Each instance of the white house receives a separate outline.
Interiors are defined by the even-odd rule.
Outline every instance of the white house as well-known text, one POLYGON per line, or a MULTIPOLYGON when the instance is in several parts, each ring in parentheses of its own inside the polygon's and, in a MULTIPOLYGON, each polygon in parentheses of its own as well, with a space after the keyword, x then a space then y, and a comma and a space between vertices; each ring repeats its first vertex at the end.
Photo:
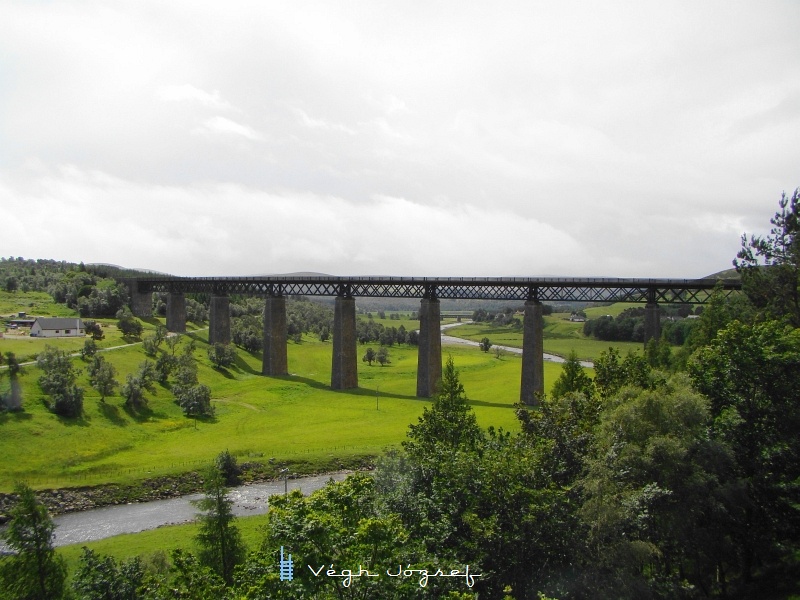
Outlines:
POLYGON ((84 325, 80 318, 52 318, 38 317, 32 326, 30 335, 34 337, 75 337, 85 335, 84 325))

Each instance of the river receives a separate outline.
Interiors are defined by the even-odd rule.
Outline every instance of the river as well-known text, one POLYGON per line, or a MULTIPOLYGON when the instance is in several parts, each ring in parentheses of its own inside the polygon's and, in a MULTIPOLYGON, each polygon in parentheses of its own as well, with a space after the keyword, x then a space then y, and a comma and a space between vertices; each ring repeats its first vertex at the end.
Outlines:
MULTIPOLYGON (((199 510, 190 503, 204 496, 198 493, 177 498, 103 507, 56 516, 53 520, 56 526, 54 545, 61 546, 92 541, 126 533, 135 533, 167 525, 192 522, 199 510)), ((233 502, 233 511, 236 516, 258 515, 267 512, 269 496, 284 493, 285 481, 276 481, 245 485, 231 489, 228 496, 233 502)), ((349 472, 338 472, 329 474, 290 479, 285 483, 289 491, 299 489, 306 495, 323 487, 331 479, 342 481, 349 472)), ((0 543, 0 552, 9 550, 0 543)))

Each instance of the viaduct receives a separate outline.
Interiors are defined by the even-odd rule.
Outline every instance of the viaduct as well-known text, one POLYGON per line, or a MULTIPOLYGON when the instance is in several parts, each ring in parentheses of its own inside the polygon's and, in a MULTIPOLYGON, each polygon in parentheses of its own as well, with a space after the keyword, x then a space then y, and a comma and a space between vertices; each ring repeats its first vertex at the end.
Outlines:
POLYGON ((478 299, 524 301, 523 348, 520 400, 533 405, 544 390, 542 302, 618 302, 645 303, 645 342, 660 335, 659 304, 701 304, 707 301, 716 287, 726 296, 741 289, 741 281, 729 279, 513 278, 336 277, 332 276, 269 276, 265 277, 206 277, 202 278, 158 277, 127 280, 134 316, 151 317, 152 292, 168 293, 166 323, 168 331, 186 332, 185 293, 210 293, 209 343, 229 343, 231 339, 229 295, 254 295, 265 297, 262 374, 268 376, 288 375, 286 297, 292 295, 335 297, 331 389, 340 390, 358 387, 355 297, 420 298, 420 319, 417 386, 417 397, 432 397, 442 371, 440 324, 440 299, 478 299))

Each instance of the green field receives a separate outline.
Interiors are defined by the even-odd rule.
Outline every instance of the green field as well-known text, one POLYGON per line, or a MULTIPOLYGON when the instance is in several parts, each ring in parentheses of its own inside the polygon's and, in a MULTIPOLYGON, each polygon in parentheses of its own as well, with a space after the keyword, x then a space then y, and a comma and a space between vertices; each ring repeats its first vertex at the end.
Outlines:
MULTIPOLYGON (((114 482, 126 483, 155 476, 189 471, 209 462, 222 450, 229 449, 241 462, 292 461, 298 472, 337 468, 340 460, 374 455, 404 439, 408 424, 415 422, 427 400, 415 398, 417 348, 408 346, 390 348, 391 364, 383 367, 359 362, 359 389, 340 392, 329 390, 332 346, 307 336, 300 344, 289 342, 289 377, 261 377, 261 359, 240 351, 236 365, 229 370, 216 370, 209 365, 204 331, 192 334, 198 342, 195 354, 200 363, 199 380, 211 387, 215 418, 196 422, 184 416, 166 386, 149 396, 149 410, 143 414, 130 414, 123 406, 123 400, 118 394, 101 403, 98 395, 89 385, 84 371, 78 383, 85 387, 84 415, 80 420, 63 419, 48 412, 37 382, 38 372, 35 366, 26 366, 20 376, 23 392, 24 412, 0 414, 3 439, 0 449, 0 491, 10 491, 15 480, 26 480, 35 488, 69 487, 114 482)), ((480 424, 516 429, 513 404, 518 401, 521 364, 520 357, 508 355, 498 359, 475 348, 445 347, 443 353, 452 355, 480 424)), ((106 352, 105 357, 116 366, 121 383, 146 358, 139 344, 106 352)), ((559 365, 545 364, 546 386, 550 386, 560 373, 559 365)), ((0 352, 5 352, 11 340, 1 339, 0 352)), ((74 364, 81 369, 85 364, 75 357, 74 364)), ((45 340, 35 340, 44 348, 45 340)))
MULTIPOLYGON (((582 332, 584 323, 569 321, 569 313, 554 313, 544 317, 544 329, 543 336, 544 352, 564 357, 574 350, 581 360, 595 360, 612 345, 624 353, 642 350, 642 344, 634 342, 605 342, 585 337, 582 332)), ((471 323, 448 329, 446 333, 451 336, 478 341, 487 336, 493 344, 522 348, 523 330, 515 330, 510 327, 481 323, 471 323)), ((617 313, 632 305, 617 304, 593 309, 602 311, 597 315, 617 313)))
MULTIPOLYGON (((133 534, 124 534, 90 542, 79 543, 56 548, 57 553, 65 558, 70 576, 76 572, 84 545, 102 555, 113 556, 116 560, 121 561, 140 556, 146 563, 156 553, 169 556, 173 549, 183 549, 196 552, 197 548, 194 539, 199 527, 195 522, 186 524, 166 526, 133 534)), ((237 518, 235 523, 242 535, 243 540, 250 550, 257 550, 263 539, 263 532, 261 531, 267 520, 266 514, 237 518)))
POLYGON ((19 312, 24 312, 31 316, 68 317, 78 315, 64 304, 55 303, 50 295, 45 292, 9 292, 0 290, 0 316, 5 317, 11 316, 16 317, 19 312))

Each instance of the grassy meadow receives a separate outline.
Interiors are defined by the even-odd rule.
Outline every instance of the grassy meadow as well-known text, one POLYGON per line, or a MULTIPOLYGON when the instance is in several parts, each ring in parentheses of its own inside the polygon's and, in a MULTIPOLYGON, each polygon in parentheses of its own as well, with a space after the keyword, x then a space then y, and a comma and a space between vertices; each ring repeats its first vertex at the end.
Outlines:
MULTIPOLYGON (((566 357, 573 349, 581 360, 594 360, 612 345, 620 350, 623 354, 629 351, 642 351, 642 344, 635 342, 617 342, 611 343, 589 338, 583 335, 583 323, 569 321, 570 313, 554 313, 544 317, 543 345, 545 353, 566 357)), ((487 336, 493 344, 521 348, 523 341, 523 330, 513 330, 509 327, 483 323, 471 323, 448 329, 446 333, 451 336, 478 341, 487 336)), ((608 314, 614 315, 633 305, 620 304, 586 309, 587 315, 592 311, 591 319, 608 314)))
MULTIPOLYGON (((85 388, 84 415, 79 420, 61 418, 49 412, 37 381, 39 370, 33 365, 25 367, 19 376, 23 392, 23 412, 0 414, 3 436, 0 445, 0 491, 9 492, 16 480, 25 480, 35 488, 69 487, 107 483, 129 483, 140 479, 188 471, 209 463, 222 450, 227 449, 241 461, 292 462, 297 473, 337 468, 342 460, 375 455, 404 439, 408 425, 416 421, 427 401, 415 397, 417 349, 411 346, 390 347, 390 364, 383 367, 359 362, 359 389, 344 391, 329 390, 332 344, 307 335, 300 343, 289 342, 289 377, 264 377, 260 375, 261 357, 240 351, 238 361, 229 369, 214 369, 208 360, 205 330, 189 334, 196 340, 200 382, 211 386, 215 417, 195 421, 184 416, 167 387, 159 387, 156 394, 148 394, 148 410, 137 414, 128 411, 118 393, 103 402, 89 385, 83 361, 74 357, 74 365, 82 370, 78 383, 85 388)), ((455 346, 442 349, 445 356, 450 352, 459 370, 468 396, 481 425, 517 429, 512 405, 518 401, 521 357, 508 355, 498 359, 475 348, 455 346)), ((116 367, 120 383, 146 359, 140 343, 107 351, 104 356, 116 367)), ((31 356, 49 344, 66 348, 79 340, 5 339, 0 339, 0 352, 13 351, 24 342, 31 356)), ((550 387, 560 373, 559 365, 545 364, 546 385, 550 387)), ((104 344, 124 343, 110 324, 104 344)), ((152 330, 159 322, 152 318, 145 326, 152 330)))

